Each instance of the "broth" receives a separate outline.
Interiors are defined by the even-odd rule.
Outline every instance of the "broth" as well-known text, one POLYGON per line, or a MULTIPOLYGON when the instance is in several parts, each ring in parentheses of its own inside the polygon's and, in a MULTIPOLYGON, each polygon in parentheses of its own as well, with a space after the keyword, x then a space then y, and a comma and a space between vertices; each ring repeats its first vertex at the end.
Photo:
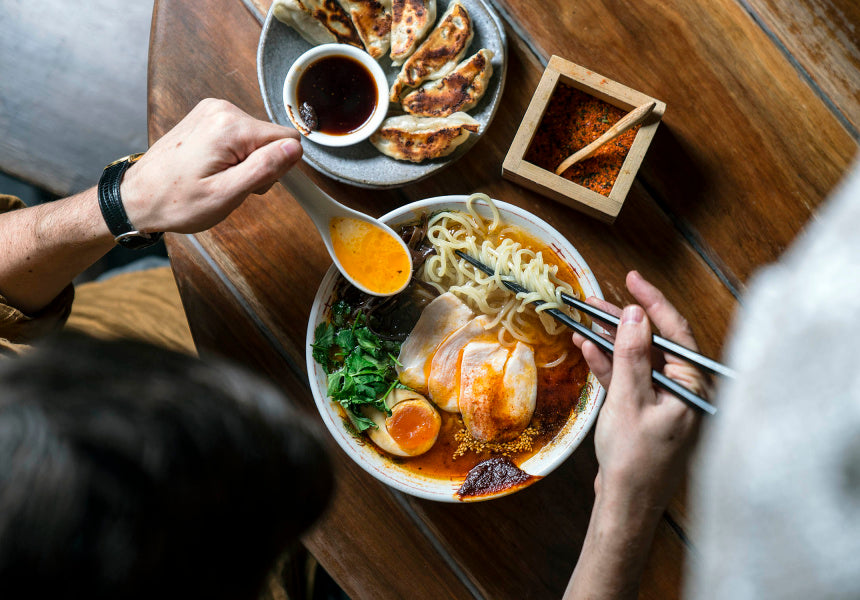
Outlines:
POLYGON ((404 287, 411 276, 409 256, 395 238, 384 230, 366 222, 350 218, 336 217, 331 220, 329 227, 333 249, 342 266, 353 279, 366 288, 380 294, 390 294, 404 287))
MULTIPOLYGON (((582 389, 585 385, 589 368, 575 347, 574 352, 559 366, 538 370, 538 387, 536 407, 532 422, 538 431, 530 451, 512 453, 510 457, 516 465, 520 465, 536 453, 553 439, 577 407, 582 389)), ((396 462, 407 469, 426 476, 457 479, 462 478, 479 463, 498 454, 487 452, 468 452, 461 456, 453 458, 459 444, 454 435, 464 427, 459 415, 441 411, 442 425, 437 442, 427 453, 411 458, 390 457, 396 462)))

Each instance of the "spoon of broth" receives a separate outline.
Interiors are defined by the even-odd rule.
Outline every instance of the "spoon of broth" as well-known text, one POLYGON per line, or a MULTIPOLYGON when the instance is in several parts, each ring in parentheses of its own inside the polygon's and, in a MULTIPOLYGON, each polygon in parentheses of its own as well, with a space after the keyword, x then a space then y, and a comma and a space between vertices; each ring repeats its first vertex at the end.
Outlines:
POLYGON ((293 168, 279 180, 310 217, 319 232, 336 267, 351 284, 367 294, 378 296, 389 296, 402 291, 410 281, 412 270, 411 255, 404 241, 388 226, 376 219, 341 204, 320 189, 297 168, 293 168))

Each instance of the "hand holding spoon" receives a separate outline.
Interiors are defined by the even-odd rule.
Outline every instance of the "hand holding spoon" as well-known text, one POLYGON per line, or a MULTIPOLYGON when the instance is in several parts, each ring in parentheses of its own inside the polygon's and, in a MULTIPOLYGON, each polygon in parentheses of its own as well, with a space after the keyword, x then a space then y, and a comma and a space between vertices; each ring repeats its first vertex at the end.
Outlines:
POLYGON ((568 157, 556 168, 555 173, 559 176, 572 165, 590 156, 600 147, 619 136, 640 123, 649 115, 656 106, 656 102, 652 101, 638 107, 623 117, 603 134, 595 140, 568 157))
POLYGON ((342 205, 317 187, 299 170, 294 168, 280 179, 281 184, 287 189, 309 216, 319 232, 334 263, 344 277, 353 285, 365 293, 378 296, 393 295, 403 290, 410 280, 412 269, 411 255, 405 243, 390 227, 371 217, 342 205))

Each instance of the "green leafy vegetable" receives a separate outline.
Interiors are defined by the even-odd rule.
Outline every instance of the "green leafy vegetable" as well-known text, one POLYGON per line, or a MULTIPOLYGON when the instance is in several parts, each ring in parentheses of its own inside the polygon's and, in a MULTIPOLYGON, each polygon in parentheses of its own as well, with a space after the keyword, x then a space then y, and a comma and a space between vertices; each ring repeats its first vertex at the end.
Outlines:
POLYGON ((358 431, 363 431, 376 425, 372 420, 362 415, 361 406, 371 406, 390 415, 384 400, 393 389, 406 387, 399 383, 395 367, 398 363, 396 357, 400 349, 400 343, 381 339, 366 326, 366 319, 359 310, 350 322, 351 308, 345 302, 338 302, 331 308, 331 322, 320 324, 315 331, 312 353, 314 360, 322 366, 327 375, 327 392, 330 398, 343 406, 358 431))
POLYGON ((312 345, 312 355, 315 361, 320 364, 327 373, 330 371, 331 367, 330 353, 332 345, 334 344, 334 327, 329 323, 323 322, 316 327, 314 337, 315 341, 312 345))
POLYGON ((331 310, 331 314, 332 324, 336 327, 341 328, 345 326, 351 314, 352 310, 349 304, 343 301, 337 301, 331 310))

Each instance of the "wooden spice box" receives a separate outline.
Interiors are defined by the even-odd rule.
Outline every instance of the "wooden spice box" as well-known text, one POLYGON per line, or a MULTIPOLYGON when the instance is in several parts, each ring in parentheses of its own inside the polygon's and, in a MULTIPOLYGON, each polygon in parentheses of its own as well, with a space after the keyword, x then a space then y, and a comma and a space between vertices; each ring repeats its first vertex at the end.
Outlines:
POLYGON ((557 56, 552 56, 544 72, 504 161, 502 172, 504 177, 552 199, 609 223, 616 219, 666 108, 664 103, 557 56), (608 196, 578 184, 530 162, 525 159, 557 87, 560 82, 620 109, 625 113, 650 101, 656 102, 655 108, 638 130, 608 196))

